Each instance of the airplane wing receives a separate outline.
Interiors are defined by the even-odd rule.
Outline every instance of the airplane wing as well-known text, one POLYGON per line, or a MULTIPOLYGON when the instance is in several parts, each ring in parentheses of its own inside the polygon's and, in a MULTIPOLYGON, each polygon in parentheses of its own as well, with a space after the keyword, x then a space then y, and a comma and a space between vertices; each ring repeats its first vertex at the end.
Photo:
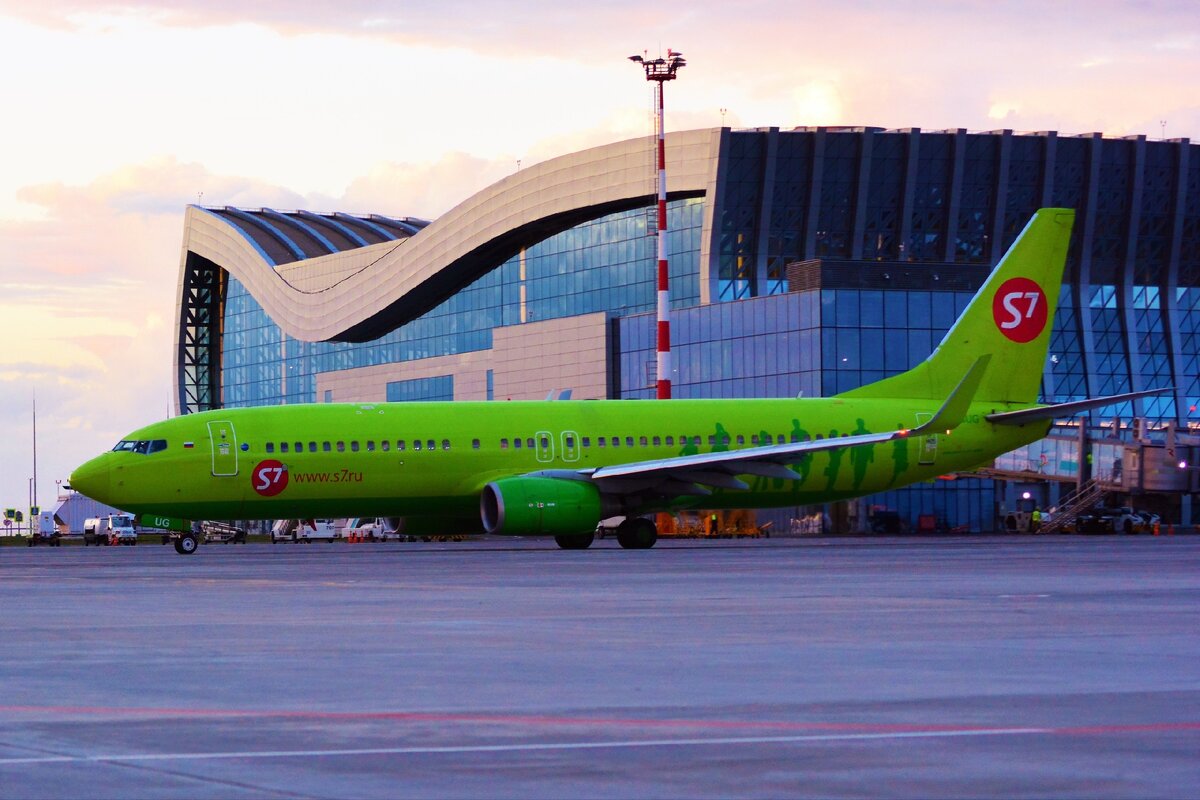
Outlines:
POLYGON ((1169 387, 1102 397, 1048 405, 1014 411, 989 414, 985 418, 989 423, 1008 425, 1021 425, 1030 422, 1069 417, 1081 412, 1144 397, 1173 392, 1174 387, 1169 387))
POLYGON ((934 431, 948 432, 961 423, 977 391, 991 357, 985 354, 974 363, 940 408, 929 421, 916 428, 788 443, 622 464, 575 472, 595 482, 606 492, 624 493, 650 489, 676 495, 706 495, 712 493, 705 486, 743 490, 750 488, 736 475, 746 475, 797 480, 801 477, 788 464, 807 454, 863 445, 879 444, 901 438, 921 436, 934 431))

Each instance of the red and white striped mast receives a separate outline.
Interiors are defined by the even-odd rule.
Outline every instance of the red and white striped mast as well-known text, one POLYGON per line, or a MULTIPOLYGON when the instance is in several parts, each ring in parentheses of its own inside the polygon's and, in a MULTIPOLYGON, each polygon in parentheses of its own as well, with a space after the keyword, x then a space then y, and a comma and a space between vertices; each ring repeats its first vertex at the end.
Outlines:
POLYGON ((657 224, 656 228, 657 276, 657 399, 671 399, 670 302, 665 233, 667 229, 665 133, 663 91, 664 81, 675 80, 677 70, 687 65, 682 54, 668 49, 667 58, 645 59, 641 56, 629 56, 630 60, 643 66, 647 81, 655 81, 655 126, 657 153, 657 224))

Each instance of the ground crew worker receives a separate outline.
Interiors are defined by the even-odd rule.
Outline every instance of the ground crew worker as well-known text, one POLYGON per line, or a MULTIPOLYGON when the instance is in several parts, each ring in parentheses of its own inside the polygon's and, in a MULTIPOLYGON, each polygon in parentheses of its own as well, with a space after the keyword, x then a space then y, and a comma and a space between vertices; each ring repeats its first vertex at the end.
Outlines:
POLYGON ((1040 527, 1042 514, 1039 507, 1035 507, 1031 516, 1031 532, 1037 533, 1040 527))
POLYGON ((718 516, 716 512, 711 513, 710 521, 709 530, 710 535, 716 535, 718 531, 718 516))

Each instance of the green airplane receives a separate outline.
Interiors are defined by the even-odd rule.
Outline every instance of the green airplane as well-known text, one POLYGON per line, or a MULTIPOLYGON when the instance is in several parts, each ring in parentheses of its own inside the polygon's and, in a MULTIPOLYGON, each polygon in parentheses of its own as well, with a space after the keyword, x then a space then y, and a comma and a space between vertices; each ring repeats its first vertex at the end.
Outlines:
POLYGON ((829 398, 638 401, 474 402, 311 404, 209 411, 165 420, 130 433, 115 448, 80 466, 69 478, 76 491, 139 516, 144 525, 173 530, 178 552, 193 553, 199 543, 189 520, 392 516, 409 533, 481 532, 509 535, 552 535, 563 549, 587 548, 601 519, 624 515, 616 537, 623 548, 645 549, 657 542, 656 524, 643 515, 690 508, 724 509, 796 506, 863 496, 980 465, 1046 434, 1053 418, 1166 390, 1156 390, 1047 406, 1036 404, 1074 216, 1073 209, 1039 210, 929 359, 905 373, 829 398))

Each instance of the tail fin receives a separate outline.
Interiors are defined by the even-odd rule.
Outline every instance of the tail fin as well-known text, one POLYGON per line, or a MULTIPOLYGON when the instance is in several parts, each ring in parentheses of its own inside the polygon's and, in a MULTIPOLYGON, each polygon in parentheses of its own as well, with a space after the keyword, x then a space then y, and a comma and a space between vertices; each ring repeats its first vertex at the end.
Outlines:
POLYGON ((839 397, 941 399, 947 397, 980 356, 991 355, 990 366, 981 382, 976 399, 996 402, 1035 403, 1047 353, 1075 211, 1070 209, 1047 209, 1038 210, 934 352, 923 362, 905 373, 844 393, 839 397))

